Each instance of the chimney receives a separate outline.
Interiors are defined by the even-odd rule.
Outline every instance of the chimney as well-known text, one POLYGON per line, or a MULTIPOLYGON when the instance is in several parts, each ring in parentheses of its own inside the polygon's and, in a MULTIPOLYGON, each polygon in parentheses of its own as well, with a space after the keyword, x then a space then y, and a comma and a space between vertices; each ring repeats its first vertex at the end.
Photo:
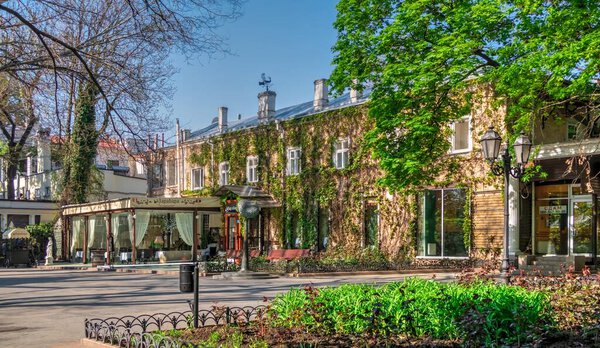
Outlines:
POLYGON ((189 139, 191 135, 191 129, 182 129, 181 132, 182 132, 181 134, 182 142, 189 140, 189 139))
POLYGON ((159 138, 158 133, 155 133, 154 142, 154 149, 158 149, 159 147, 159 138))
POLYGON ((275 116, 275 103, 276 93, 273 91, 265 91, 258 94, 258 118, 259 122, 266 122, 275 116))
POLYGON ((358 85, 358 81, 357 79, 353 79, 352 82, 353 84, 350 90, 350 102, 353 103, 357 103, 358 101, 362 96, 362 92, 356 89, 356 88, 354 87, 358 85))
POLYGON ((223 106, 222 106, 218 108, 218 126, 219 132, 223 133, 224 132, 226 131, 228 126, 227 119, 228 108, 223 106))
POLYGON ((319 79, 314 81, 314 99, 313 104, 314 110, 320 110, 327 106, 329 102, 328 99, 328 94, 327 79, 319 79))

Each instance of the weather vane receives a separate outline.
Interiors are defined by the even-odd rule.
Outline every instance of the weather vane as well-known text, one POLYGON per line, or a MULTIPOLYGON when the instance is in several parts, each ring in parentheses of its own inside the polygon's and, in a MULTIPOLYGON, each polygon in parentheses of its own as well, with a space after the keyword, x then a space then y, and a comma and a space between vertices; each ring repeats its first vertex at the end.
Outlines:
POLYGON ((264 72, 263 74, 262 72, 261 76, 261 80, 263 81, 259 81, 258 84, 265 87, 266 91, 269 91, 269 87, 271 83, 271 77, 267 77, 264 72))

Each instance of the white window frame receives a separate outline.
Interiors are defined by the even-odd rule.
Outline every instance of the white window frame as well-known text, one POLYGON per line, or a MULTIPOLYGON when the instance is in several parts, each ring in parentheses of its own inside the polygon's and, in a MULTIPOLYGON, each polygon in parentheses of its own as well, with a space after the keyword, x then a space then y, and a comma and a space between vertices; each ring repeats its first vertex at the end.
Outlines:
POLYGON ((466 120, 468 124, 468 137, 467 141, 468 145, 467 148, 463 149, 456 150, 454 149, 455 141, 455 126, 456 122, 454 122, 450 125, 452 133, 450 140, 451 145, 450 150, 450 154, 459 154, 471 152, 473 147, 472 140, 472 119, 470 114, 459 119, 457 122, 460 122, 466 120))
POLYGON ((191 170, 190 176, 191 174, 191 185, 193 190, 203 189, 205 184, 204 172, 204 168, 200 167, 199 167, 191 169, 191 170), (195 182, 196 175, 194 174, 199 171, 200 172, 199 177, 199 183, 195 182))
POLYGON ((247 182, 250 183, 254 183, 258 182, 258 156, 248 156, 246 159, 246 174, 247 182))
POLYGON ((301 153, 302 151, 300 147, 291 147, 287 149, 287 172, 288 176, 299 175, 302 169, 301 166, 301 153), (293 164, 295 160, 296 165, 293 164))
POLYGON ((165 161, 167 175, 166 186, 170 187, 172 186, 176 186, 177 184, 177 161, 174 159, 169 159, 165 161))
POLYGON ((224 161, 219 164, 219 183, 222 187, 229 184, 229 169, 230 169, 228 161, 224 161))
POLYGON ((339 138, 336 142, 334 146, 333 161, 334 167, 337 169, 345 169, 349 165, 350 159, 350 140, 349 136, 344 138, 339 138), (342 163, 338 163, 338 154, 342 154, 342 163), (346 160, 345 163, 343 159, 344 157, 344 152, 346 155, 346 160), (344 143, 347 145, 344 147, 344 143))

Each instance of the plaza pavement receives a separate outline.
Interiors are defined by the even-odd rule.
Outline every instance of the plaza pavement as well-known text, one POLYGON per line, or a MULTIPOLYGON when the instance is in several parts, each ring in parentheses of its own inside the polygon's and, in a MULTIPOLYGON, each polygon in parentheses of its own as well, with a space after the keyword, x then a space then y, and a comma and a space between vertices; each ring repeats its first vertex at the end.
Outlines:
MULTIPOLYGON (((178 275, 169 274, 148 274, 105 272, 73 270, 0 269, 0 346, 5 347, 78 347, 77 343, 84 335, 84 318, 103 318, 188 310, 187 300, 192 298, 192 294, 179 293, 178 275)), ((200 307, 209 309, 215 303, 222 305, 262 305, 264 297, 270 298, 291 288, 311 284, 315 286, 331 286, 346 283, 382 283, 400 280, 407 276, 418 276, 431 279, 433 273, 422 274, 390 274, 334 276, 328 275, 306 278, 295 278, 283 277, 275 279, 241 280, 219 280, 208 278, 200 278, 200 307)), ((435 278, 439 280, 450 280, 455 278, 455 273, 436 273, 435 278)))

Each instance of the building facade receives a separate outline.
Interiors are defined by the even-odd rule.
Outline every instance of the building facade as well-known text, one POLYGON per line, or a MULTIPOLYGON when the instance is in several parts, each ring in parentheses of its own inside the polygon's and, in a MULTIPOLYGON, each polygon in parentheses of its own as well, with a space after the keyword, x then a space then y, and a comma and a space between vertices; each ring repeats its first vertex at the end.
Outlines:
MULTIPOLYGON (((476 94, 471 113, 449 125, 450 149, 443 161, 446 168, 435 184, 416 193, 392 193, 376 184, 382 173, 365 144, 365 135, 374 125, 367 115, 368 92, 363 95, 355 91, 330 101, 325 80, 316 80, 313 100, 298 105, 277 109, 275 105, 276 93, 269 90, 258 94, 258 113, 251 117, 231 120, 225 107, 218 108, 218 115, 212 124, 198 131, 177 129, 177 143, 154 151, 149 172, 150 194, 158 197, 221 196, 222 208, 219 216, 213 216, 207 230, 220 250, 241 248, 241 228, 247 228, 251 247, 263 251, 280 248, 309 248, 317 251, 338 247, 354 250, 367 247, 377 248, 391 259, 408 262, 427 263, 493 258, 497 259, 501 252, 504 231, 502 180, 489 174, 489 167, 480 154, 479 139, 490 125, 504 130, 505 108, 493 106, 493 91, 482 87, 476 94), (254 190, 271 198, 272 202, 262 207, 259 218, 246 222, 246 227, 241 227, 236 205, 243 190, 254 190)), ((510 219, 509 223, 510 251, 512 257, 522 254, 545 255, 555 254, 592 256, 591 241, 596 234, 596 196, 593 190, 599 170, 595 157, 600 148, 598 139, 578 133, 576 123, 557 120, 534 126, 533 139, 536 146, 534 163, 551 174, 536 176, 527 184, 511 179, 509 194, 510 219)))

